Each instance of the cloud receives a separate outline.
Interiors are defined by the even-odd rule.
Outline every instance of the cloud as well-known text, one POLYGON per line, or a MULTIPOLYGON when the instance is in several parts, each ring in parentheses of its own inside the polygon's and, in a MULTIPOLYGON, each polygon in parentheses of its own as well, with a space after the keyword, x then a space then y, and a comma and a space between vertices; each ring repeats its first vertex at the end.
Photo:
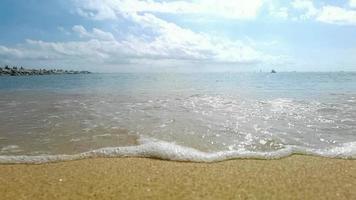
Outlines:
POLYGON ((9 48, 5 46, 1 46, 0 44, 0 58, 5 59, 9 57, 14 57, 18 58, 22 56, 22 52, 20 50, 12 48, 9 48))
POLYGON ((313 0, 293 0, 291 4, 293 8, 298 9, 304 11, 304 13, 298 18, 304 19, 308 19, 317 15, 318 14, 318 10, 314 5, 313 0))
POLYGON ((157 36, 149 43, 141 43, 153 52, 157 52, 164 50, 164 52, 158 53, 163 55, 178 56, 183 58, 194 59, 208 60, 216 62, 247 63, 260 62, 264 57, 263 53, 259 52, 248 45, 240 41, 232 41, 224 38, 214 37, 200 33, 196 33, 188 29, 182 28, 174 23, 170 23, 158 18, 151 14, 136 15, 136 14, 131 16, 133 21, 145 28, 149 28, 156 33, 157 36))
POLYGON ((288 19, 289 15, 289 11, 287 7, 276 7, 272 5, 271 4, 269 8, 268 12, 269 10, 269 15, 276 18, 283 19, 288 19))
POLYGON ((93 38, 101 40, 106 40, 110 41, 111 40, 115 40, 114 36, 111 33, 102 31, 102 30, 95 28, 91 31, 93 32, 88 32, 83 26, 79 25, 74 25, 72 29, 74 32, 78 33, 80 37, 85 38, 93 38))
MULTIPOLYGON (((264 5, 268 5, 268 12, 270 16, 282 19, 287 19, 291 16, 290 9, 303 12, 295 18, 303 20, 312 19, 320 22, 327 23, 344 25, 349 24, 353 25, 355 21, 354 16, 356 11, 350 9, 324 4, 320 7, 316 7, 314 0, 293 0, 289 7, 285 6, 279 6, 279 1, 269 0, 265 1, 259 0, 214 0, 176 1, 135 0, 89 0, 84 2, 81 0, 73 0, 77 7, 77 11, 80 15, 97 20, 113 20, 121 18, 127 15, 132 15, 132 13, 166 13, 179 15, 186 14, 208 17, 217 17, 241 20, 249 20, 256 19, 259 15, 264 5)), ((356 0, 349 0, 349 7, 356 7, 356 0)))
POLYGON ((85 60, 88 64, 99 63, 103 64, 138 63, 142 63, 142 61, 153 60, 162 64, 169 60, 186 61, 215 64, 254 64, 271 61, 273 57, 256 50, 252 46, 240 41, 233 41, 224 38, 214 37, 201 33, 197 33, 156 17, 154 15, 146 13, 141 15, 137 14, 133 14, 127 17, 143 29, 150 29, 153 34, 143 37, 139 34, 130 34, 125 38, 121 40, 117 40, 111 33, 95 28, 90 32, 81 25, 77 25, 72 28, 73 33, 84 39, 83 41, 61 42, 47 42, 35 40, 28 40, 24 43, 13 48, 9 48, 4 46, 0 46, 0 55, 9 59, 13 59, 32 60, 36 59, 43 60, 60 60, 78 62, 85 60))
POLYGON ((75 0, 78 10, 77 8, 78 13, 84 16, 99 20, 112 19, 120 18, 122 13, 135 12, 167 13, 178 14, 193 14, 219 17, 235 19, 253 19, 258 15, 259 11, 263 4, 263 0, 207 0, 185 1, 164 1, 142 0, 93 0, 85 1, 75 0))
MULTIPOLYGON (((76 0, 77 14, 95 20, 123 20, 130 22, 125 25, 135 27, 133 31, 129 26, 127 31, 118 38, 113 33, 97 28, 88 30, 82 25, 76 25, 71 28, 70 32, 63 28, 58 29, 63 33, 73 36, 73 41, 59 42, 50 42, 29 39, 24 43, 16 45, 12 47, 0 46, 0 57, 6 60, 39 60, 51 62, 56 61, 63 62, 78 63, 84 66, 93 65, 132 65, 137 64, 144 65, 149 63, 166 67, 189 63, 209 65, 251 65, 281 63, 281 56, 272 56, 260 50, 258 44, 252 41, 232 40, 227 38, 194 31, 163 19, 156 16, 156 12, 166 12, 184 14, 193 14, 204 13, 217 16, 238 19, 247 19, 255 17, 262 4, 259 0, 218 1, 214 0, 196 1, 185 1, 165 2, 129 0, 116 1, 112 0, 94 0, 82 1, 76 0)), ((285 9, 278 9, 279 15, 284 15, 285 9)))
POLYGON ((299 19, 304 19, 302 20, 311 19, 325 23, 341 25, 356 25, 356 10, 351 9, 356 6, 356 0, 351 0, 349 1, 349 5, 351 8, 345 8, 337 6, 328 5, 324 5, 318 8, 314 5, 314 1, 312 0, 295 0, 290 4, 296 9, 303 10, 304 12, 303 14, 299 16, 299 19))
POLYGON ((354 10, 350 10, 334 6, 324 6, 321 10, 316 19, 321 22, 330 23, 330 24, 349 25, 356 25, 356 11, 354 10))
POLYGON ((109 19, 116 19, 117 17, 115 11, 117 9, 119 9, 119 1, 111 0, 89 0, 85 1, 81 0, 73 0, 74 4, 75 4, 77 13, 81 15, 86 17, 100 20, 109 19))
MULTIPOLYGON (((80 15, 97 20, 112 20, 124 18, 132 22, 141 28, 141 35, 129 34, 125 40, 119 42, 121 45, 130 50, 131 54, 147 58, 198 60, 203 61, 231 63, 259 63, 270 57, 257 50, 250 45, 241 41, 233 41, 223 38, 213 37, 206 34, 193 32, 192 30, 183 28, 175 24, 156 17, 155 13, 198 14, 214 15, 228 18, 245 19, 255 17, 263 3, 261 0, 218 0, 178 1, 170 2, 166 1, 124 0, 91 0, 87 2, 76 1, 80 15)), ((77 26, 72 29, 84 37, 92 36, 92 34, 88 34, 84 27, 77 26)))
POLYGON ((349 6, 353 8, 356 8, 356 0, 350 0, 349 2, 349 6))

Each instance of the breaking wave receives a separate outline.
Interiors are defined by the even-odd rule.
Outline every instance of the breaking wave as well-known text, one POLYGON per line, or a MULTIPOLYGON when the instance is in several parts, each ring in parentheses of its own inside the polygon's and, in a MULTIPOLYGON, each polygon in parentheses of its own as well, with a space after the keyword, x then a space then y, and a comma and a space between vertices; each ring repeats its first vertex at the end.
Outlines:
POLYGON ((209 153, 201 151, 188 147, 181 146, 176 144, 149 138, 143 138, 139 140, 141 144, 136 146, 122 147, 108 147, 73 155, 53 155, 31 156, 0 156, 0 163, 5 164, 16 164, 27 163, 38 164, 52 162, 76 160, 89 158, 108 157, 106 158, 123 157, 135 157, 154 158, 166 160, 198 162, 215 162, 233 159, 279 159, 294 154, 298 154, 318 156, 331 158, 356 159, 356 142, 349 142, 337 147, 322 149, 315 149, 296 146, 291 145, 287 145, 283 148, 272 152, 259 152, 243 150, 237 150, 221 151, 209 153))

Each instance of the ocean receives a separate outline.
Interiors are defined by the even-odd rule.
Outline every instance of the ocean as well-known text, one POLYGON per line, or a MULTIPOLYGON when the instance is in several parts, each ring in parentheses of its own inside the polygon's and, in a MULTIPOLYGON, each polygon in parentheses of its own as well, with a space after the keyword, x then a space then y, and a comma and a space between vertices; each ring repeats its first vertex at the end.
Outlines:
POLYGON ((290 72, 273 74, 269 73, 127 73, 35 76, 13 77, 0 77, 0 163, 39 163, 97 157, 147 157, 178 161, 211 162, 242 158, 275 159, 295 154, 300 154, 347 159, 356 159, 356 73, 345 72, 313 73, 290 72))

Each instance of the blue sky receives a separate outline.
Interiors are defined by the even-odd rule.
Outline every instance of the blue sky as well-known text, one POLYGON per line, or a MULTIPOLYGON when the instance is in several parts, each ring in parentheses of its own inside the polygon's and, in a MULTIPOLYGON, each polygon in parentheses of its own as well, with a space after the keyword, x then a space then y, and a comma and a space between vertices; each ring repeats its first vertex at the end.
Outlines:
POLYGON ((161 72, 172 71, 268 71, 273 68, 279 71, 356 71, 356 0, 315 1, 311 0, 295 0, 291 1, 273 0, 194 0, 187 1, 135 0, 0 0, 0 64, 13 64, 31 67, 54 67, 66 69, 85 69, 102 72, 155 71, 161 72))

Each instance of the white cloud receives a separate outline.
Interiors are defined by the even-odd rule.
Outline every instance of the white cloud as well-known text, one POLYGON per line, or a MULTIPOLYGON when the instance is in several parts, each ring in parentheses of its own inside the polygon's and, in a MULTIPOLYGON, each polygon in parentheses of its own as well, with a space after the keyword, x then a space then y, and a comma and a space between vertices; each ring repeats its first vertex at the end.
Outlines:
POLYGON ((272 5, 269 8, 269 15, 273 17, 275 17, 281 19, 288 19, 289 15, 289 11, 287 7, 276 7, 272 5))
POLYGON ((156 32, 158 36, 151 42, 149 44, 149 48, 152 51, 158 51, 165 50, 164 54, 176 55, 176 56, 180 55, 187 58, 196 59, 209 60, 217 62, 248 63, 261 61, 266 57, 260 52, 259 52, 248 45, 240 41, 232 41, 227 39, 215 37, 200 33, 196 33, 188 29, 182 28, 173 23, 170 23, 158 18, 151 14, 136 15, 136 14, 131 16, 134 21, 144 27, 149 28, 156 32))
MULTIPOLYGON (((268 12, 270 16, 282 19, 288 19, 291 15, 290 9, 303 12, 294 18, 303 20, 312 19, 325 23, 340 24, 355 24, 355 14, 356 10, 323 4, 321 7, 317 7, 314 0, 294 0, 290 3, 289 7, 285 6, 279 6, 279 1, 269 0, 214 0, 176 1, 135 0, 89 0, 84 2, 80 0, 74 0, 78 9, 78 13, 86 17, 98 20, 113 19, 123 18, 123 16, 132 15, 132 13, 151 13, 192 14, 201 17, 220 17, 232 19, 248 20, 255 19, 259 16, 261 10, 264 5, 268 5, 268 12)), ((356 0, 349 0, 349 7, 356 7, 356 0)))
POLYGON ((72 0, 74 1, 76 6, 77 6, 77 13, 83 16, 100 20, 105 19, 116 19, 117 17, 115 12, 116 11, 114 10, 119 8, 119 1, 111 0, 89 0, 85 1, 81 0, 72 0))
POLYGON ((356 11, 354 10, 350 10, 334 6, 324 6, 321 10, 319 14, 316 19, 319 21, 332 24, 347 25, 356 25, 356 11))
MULTIPOLYGON (((160 66, 192 63, 200 63, 212 65, 235 64, 253 65, 262 63, 267 64, 282 60, 277 56, 272 56, 261 51, 256 43, 249 41, 232 40, 222 37, 214 36, 193 31, 157 17, 154 12, 189 13, 193 14, 204 13, 226 17, 245 19, 256 16, 262 3, 258 0, 219 1, 215 0, 197 1, 156 2, 151 0, 143 1, 134 0, 130 1, 126 0, 117 1, 111 0, 91 0, 87 1, 76 1, 78 8, 78 13, 83 16, 98 20, 114 20, 123 18, 135 27, 135 31, 128 31, 122 36, 116 38, 112 33, 96 28, 89 30, 80 24, 72 27, 71 35, 75 34, 81 38, 79 41, 65 42, 48 42, 37 40, 28 40, 24 43, 13 47, 0 46, 0 57, 10 60, 40 60, 81 63, 85 66, 90 65, 97 65, 104 66, 108 64, 142 64, 153 63, 160 66)), ((287 11, 279 8, 280 15, 287 11)), ((65 31, 62 27, 61 31, 65 31)))
POLYGON ((293 8, 301 10, 305 11, 304 12, 300 17, 302 19, 308 19, 317 15, 318 14, 318 10, 314 5, 313 0, 294 0, 291 4, 293 8))
POLYGON ((349 6, 353 8, 356 8, 356 0, 349 0, 349 6))
POLYGON ((273 56, 268 56, 256 50, 252 47, 240 41, 233 41, 223 38, 213 37, 200 33, 196 33, 188 29, 183 28, 158 18, 151 14, 147 14, 139 15, 135 14, 130 16, 131 20, 143 28, 150 29, 156 33, 147 38, 132 34, 120 41, 115 39, 112 34, 98 29, 94 29, 90 32, 83 27, 78 25, 73 27, 73 32, 84 38, 88 39, 84 41, 62 42, 49 42, 29 40, 24 44, 11 48, 0 46, 0 56, 12 59, 29 59, 52 60, 66 60, 77 61, 85 59, 89 63, 118 63, 122 62, 129 63, 138 62, 141 60, 162 60, 163 63, 167 60, 188 60, 196 62, 208 62, 214 64, 224 63, 245 64, 254 64, 271 60, 273 56))
MULTIPOLYGON (((185 29, 173 23, 168 22, 157 17, 153 13, 158 12, 186 14, 197 14, 214 15, 229 18, 247 19, 255 17, 263 3, 261 0, 221 0, 173 1, 163 1, 161 2, 149 0, 91 0, 87 2, 75 1, 80 11, 79 14, 98 20, 125 18, 140 26, 143 29, 148 29, 154 34, 146 35, 131 35, 124 40, 119 42, 137 56, 148 57, 155 57, 163 59, 178 59, 207 60, 215 62, 246 63, 257 63, 269 57, 248 45, 240 41, 231 41, 227 39, 212 37, 208 35, 194 32, 189 29, 185 29)), ((84 37, 92 36, 92 33, 87 32, 83 27, 77 26, 72 29, 84 37)), ((142 31, 144 34, 147 30, 142 31)))
POLYGON ((144 28, 152 29, 156 34, 148 38, 144 38, 137 35, 130 35, 125 39, 118 41, 110 33, 94 28, 92 32, 87 31, 83 26, 73 26, 73 32, 88 39, 84 41, 62 42, 48 42, 32 40, 28 40, 24 43, 13 48, 9 48, 4 46, 0 46, 0 56, 12 59, 25 59, 56 60, 80 60, 85 59, 89 63, 93 62, 98 63, 109 63, 132 62, 142 59, 181 60, 188 60, 200 62, 247 64, 258 63, 263 61, 267 61, 270 57, 239 41, 232 41, 221 38, 215 38, 186 29, 160 19, 151 14, 131 15, 132 20, 144 28))
POLYGON ((102 40, 114 40, 114 36, 111 33, 102 31, 102 30, 95 28, 91 31, 93 32, 88 32, 83 26, 79 25, 75 25, 72 29, 74 32, 78 33, 80 37, 87 38, 94 38, 102 40))
POLYGON ((131 12, 151 12, 183 14, 192 14, 213 16, 236 19, 251 19, 256 17, 263 4, 263 0, 207 0, 185 1, 164 1, 142 0, 93 0, 85 1, 75 0, 78 7, 79 14, 99 20, 108 19, 117 19, 122 13, 131 12))
POLYGON ((1 46, 0 44, 0 58, 3 57, 20 57, 22 56, 22 52, 20 50, 12 48, 9 48, 5 46, 1 46))
MULTIPOLYGON (((356 25, 356 10, 351 9, 349 8, 345 8, 337 6, 329 5, 324 5, 318 8, 315 5, 313 0, 294 0, 291 4, 295 9, 304 10, 303 14, 299 16, 299 19, 313 19, 320 22, 332 24, 345 25, 356 25)), ((349 5, 352 9, 352 7, 356 7, 356 0, 350 0, 349 5)))

